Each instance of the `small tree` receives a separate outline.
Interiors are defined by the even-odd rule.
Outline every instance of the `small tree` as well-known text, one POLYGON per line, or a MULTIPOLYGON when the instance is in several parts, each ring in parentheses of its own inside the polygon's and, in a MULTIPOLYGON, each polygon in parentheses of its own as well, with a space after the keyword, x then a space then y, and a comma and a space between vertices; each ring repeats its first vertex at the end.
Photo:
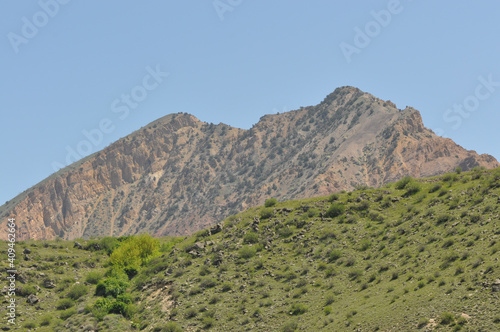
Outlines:
POLYGON ((152 258, 159 253, 159 247, 160 249, 159 241, 147 234, 142 234, 137 236, 131 237, 124 241, 118 248, 114 250, 110 257, 112 264, 119 267, 136 266, 140 266, 145 264, 152 258))

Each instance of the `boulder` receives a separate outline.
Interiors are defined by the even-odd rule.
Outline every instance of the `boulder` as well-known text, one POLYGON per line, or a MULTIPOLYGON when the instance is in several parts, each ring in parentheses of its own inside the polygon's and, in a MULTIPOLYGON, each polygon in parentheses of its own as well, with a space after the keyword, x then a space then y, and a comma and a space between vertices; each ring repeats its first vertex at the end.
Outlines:
POLYGON ((39 302, 40 301, 38 297, 33 294, 32 294, 28 296, 27 300, 26 300, 28 304, 33 305, 39 302))

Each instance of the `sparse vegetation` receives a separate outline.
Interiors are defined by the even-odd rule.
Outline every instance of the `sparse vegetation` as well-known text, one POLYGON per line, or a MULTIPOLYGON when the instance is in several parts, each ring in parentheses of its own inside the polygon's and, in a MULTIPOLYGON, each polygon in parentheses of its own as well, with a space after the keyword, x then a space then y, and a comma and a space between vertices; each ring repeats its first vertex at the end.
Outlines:
POLYGON ((252 208, 225 221, 223 229, 213 235, 204 230, 189 237, 156 239, 145 236, 81 240, 82 249, 67 240, 18 242, 18 250, 30 249, 29 259, 20 263, 20 276, 27 281, 19 286, 19 310, 28 318, 20 328, 59 332, 86 327, 90 330, 123 330, 182 331, 188 328, 195 330, 341 331, 354 328, 369 331, 399 329, 405 331, 420 329, 495 331, 500 321, 495 282, 499 278, 498 199, 500 187, 489 186, 496 177, 494 171, 479 170, 420 180, 406 179, 380 189, 371 188, 329 196, 277 203, 271 207, 252 208), (26 302, 29 296, 42 300, 33 305, 26 302), (415 183, 420 188, 418 193, 407 194, 415 183), (480 193, 488 186, 488 196, 480 193), (460 313, 472 316, 466 319, 460 313))

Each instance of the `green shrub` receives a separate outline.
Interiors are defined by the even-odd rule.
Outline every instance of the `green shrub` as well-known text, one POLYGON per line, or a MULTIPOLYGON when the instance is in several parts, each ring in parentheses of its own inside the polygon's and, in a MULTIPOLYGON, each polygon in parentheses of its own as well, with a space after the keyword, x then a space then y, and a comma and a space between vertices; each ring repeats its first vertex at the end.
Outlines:
POLYGON ((90 240, 84 245, 84 249, 92 252, 101 250, 101 244, 99 240, 90 240))
POLYGON ((65 310, 60 313, 60 318, 63 320, 65 320, 77 313, 75 308, 71 308, 66 310, 65 310))
POLYGON ((330 206, 330 207, 326 212, 325 216, 330 218, 334 218, 343 214, 345 210, 345 206, 343 204, 335 203, 330 206))
POLYGON ((125 292, 125 291, 128 286, 128 284, 122 280, 119 280, 113 277, 114 278, 109 278, 102 280, 97 284, 96 289, 95 295, 107 297, 108 296, 112 296, 116 298, 119 295, 125 292))
POLYGON ((207 329, 211 328, 214 324, 215 323, 215 319, 212 317, 204 317, 203 316, 202 321, 203 328, 207 329))
POLYGON ((102 273, 95 271, 90 271, 86 276, 85 282, 92 284, 96 284, 101 280, 103 276, 102 273))
POLYGON ((128 305, 120 301, 115 300, 108 305, 108 313, 120 314, 124 315, 126 311, 128 305))
POLYGON ((426 318, 422 318, 418 321, 417 328, 421 329, 427 325, 429 321, 430 320, 426 318))
POLYGON ((348 274, 348 275, 351 280, 355 280, 362 276, 363 274, 363 272, 361 270, 357 269, 355 270, 351 270, 348 274))
POLYGON ((217 285, 217 281, 215 279, 211 278, 206 278, 201 281, 200 286, 205 289, 210 288, 212 288, 216 286, 217 285))
POLYGON ((323 241, 330 239, 336 239, 337 237, 337 236, 334 229, 324 229, 320 235, 319 234, 319 238, 322 242, 323 241))
POLYGON ((109 306, 111 302, 109 299, 105 298, 101 298, 101 299, 96 300, 90 309, 91 312, 97 320, 102 321, 103 319, 108 313, 109 306))
POLYGON ((114 278, 118 280, 122 281, 126 283, 130 280, 129 279, 127 275, 124 271, 124 269, 115 267, 112 267, 106 271, 105 276, 105 277, 110 278, 114 278))
POLYGON ((443 181, 448 182, 453 182, 458 180, 458 175, 454 173, 448 173, 444 175, 443 176, 443 181))
POLYGON ((37 327, 37 324, 34 322, 28 322, 24 324, 23 327, 27 329, 33 329, 37 327))
POLYGON ((367 211, 370 207, 370 202, 367 200, 361 201, 358 205, 354 206, 355 210, 360 211, 367 211))
POLYGON ((125 293, 117 296, 117 301, 123 302, 123 303, 127 304, 131 304, 132 302, 132 298, 130 294, 125 293))
POLYGON ((328 198, 328 201, 331 202, 335 201, 339 199, 339 195, 335 193, 331 194, 328 198))
POLYGON ((327 306, 335 302, 335 296, 332 294, 327 294, 325 300, 325 305, 327 306))
POLYGON ((76 284, 71 288, 67 294, 67 297, 71 299, 76 300, 83 296, 87 294, 88 290, 86 286, 83 284, 76 284))
POLYGON ((245 259, 249 259, 255 256, 257 250, 256 250, 255 246, 250 246, 244 245, 239 251, 239 257, 245 259))
POLYGON ((50 324, 52 320, 52 316, 50 315, 46 315, 42 317, 40 325, 42 326, 46 326, 50 325, 50 324))
POLYGON ((154 238, 147 234, 142 234, 140 235, 131 237, 124 241, 110 256, 110 260, 112 264, 118 267, 135 266, 140 266, 146 264, 150 259, 159 254, 159 240, 154 238))
POLYGON ((371 247, 371 241, 367 239, 362 239, 360 245, 361 243, 360 250, 361 251, 365 251, 371 247))
POLYGON ((298 324, 296 322, 292 321, 285 323, 285 324, 282 329, 283 332, 293 332, 297 330, 298 326, 298 324))
POLYGON ((37 291, 35 287, 31 285, 27 285, 20 287, 17 291, 17 295, 24 297, 28 297, 28 296, 33 294, 33 295, 37 293, 37 291))
POLYGON ((152 331, 157 332, 155 331, 162 332, 183 332, 183 329, 176 324, 178 323, 172 322, 168 322, 167 324, 161 327, 157 327, 152 331))
POLYGON ((445 325, 449 325, 455 321, 454 315, 451 313, 445 312, 441 314, 440 319, 440 324, 445 325))
POLYGON ((263 219, 267 219, 271 218, 274 214, 273 210, 270 208, 264 208, 266 209, 262 209, 260 213, 260 218, 263 219))
POLYGON ((396 182, 395 187, 397 189, 401 190, 405 188, 407 184, 413 181, 413 179, 409 176, 407 176, 403 178, 396 182))
POLYGON ((224 282, 222 285, 221 291, 223 292, 227 292, 231 290, 233 286, 232 283, 228 282, 224 282))
POLYGON ((170 252, 174 246, 178 243, 182 242, 183 238, 181 237, 167 237, 168 240, 165 242, 161 243, 160 248, 160 252, 165 253, 170 252))
POLYGON ((324 314, 326 315, 330 315, 332 312, 332 307, 330 306, 326 306, 324 309, 324 314))
POLYGON ((355 265, 356 261, 354 257, 350 257, 346 259, 345 262, 345 266, 351 266, 355 265))
POLYGON ((221 299, 219 296, 215 295, 211 297, 208 302, 210 304, 214 304, 218 303, 221 299))
MULTIPOLYGON (((438 196, 439 197, 441 197, 447 194, 449 192, 445 189, 443 189, 439 191, 438 196)), ((440 202, 438 199, 437 202, 440 202)))
POLYGON ((192 296, 202 293, 202 289, 199 287, 195 286, 190 289, 188 294, 191 296, 192 296))
POLYGON ((293 230, 291 228, 287 227, 282 227, 278 232, 281 237, 286 238, 292 235, 293 234, 293 230))
POLYGON ((356 185, 355 186, 355 191, 361 191, 370 189, 372 188, 365 184, 358 184, 356 185))
POLYGON ((139 270, 140 269, 136 266, 125 266, 123 270, 127 275, 129 280, 136 276, 138 274, 139 270))
POLYGON ((249 244, 253 244, 258 243, 259 239, 258 233, 250 232, 246 234, 245 235, 243 239, 243 243, 249 244))
POLYGON ((103 237, 105 238, 101 239, 100 244, 101 248, 106 251, 106 252, 109 256, 120 244, 120 243, 117 238, 111 237, 103 237))
POLYGON ((405 196, 409 196, 413 195, 417 193, 421 190, 421 184, 417 182, 409 182, 405 187, 406 191, 405 196))
POLYGON ((201 276, 205 276, 210 274, 211 272, 210 268, 206 265, 202 265, 200 268, 199 275, 201 276))
POLYGON ((105 308, 107 310, 111 302, 111 300, 107 298, 98 298, 94 303, 93 307, 100 308, 105 308))
POLYGON ((439 225, 445 223, 451 219, 451 217, 447 214, 442 214, 438 216, 436 220, 436 224, 439 225))
POLYGON ((62 310, 67 309, 73 306, 74 305, 74 301, 68 298, 63 298, 65 299, 61 299, 57 302, 56 307, 57 310, 62 310))
MULTIPOLYGON (((312 218, 318 215, 319 213, 319 211, 318 210, 313 208, 314 209, 309 209, 306 214, 308 218, 312 218)), ((299 228, 301 228, 301 225, 297 224, 296 226, 299 228)), ((304 224, 305 226, 305 223, 304 224)))
POLYGON ((185 317, 188 319, 193 318, 197 316, 197 310, 194 308, 188 308, 185 313, 185 317))
POLYGON ((448 239, 443 243, 442 248, 448 248, 454 244, 454 240, 452 239, 448 239))
POLYGON ((381 207, 384 209, 386 209, 392 206, 391 198, 390 197, 386 197, 386 199, 385 197, 381 203, 381 207))
POLYGON ((331 251, 328 254, 328 260, 331 262, 333 262, 337 260, 342 256, 342 252, 340 250, 336 249, 331 251))
POLYGON ((441 189, 442 185, 441 187, 441 184, 435 184, 430 190, 429 188, 429 193, 433 193, 436 192, 441 189))
POLYGON ((277 204, 277 199, 275 198, 268 198, 270 199, 266 199, 265 203, 265 207, 271 207, 277 204))
POLYGON ((300 315, 305 313, 308 309, 306 305, 302 303, 295 303, 291 305, 290 313, 293 315, 300 315))

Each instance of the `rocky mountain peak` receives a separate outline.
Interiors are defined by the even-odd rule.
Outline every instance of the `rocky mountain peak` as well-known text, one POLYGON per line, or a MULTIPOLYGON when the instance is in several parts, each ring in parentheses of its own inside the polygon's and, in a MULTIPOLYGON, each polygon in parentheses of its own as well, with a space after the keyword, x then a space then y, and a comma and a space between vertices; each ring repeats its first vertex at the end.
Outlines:
POLYGON ((432 131, 424 127, 420 113, 411 107, 400 110, 390 101, 384 101, 353 87, 340 87, 330 94, 319 104, 280 114, 266 115, 249 130, 235 128, 221 123, 217 125, 205 123, 186 113, 171 114, 157 120, 112 144, 103 150, 63 169, 0 207, 0 217, 15 216, 19 226, 18 238, 50 239, 59 236, 69 239, 84 237, 112 235, 116 236, 146 232, 157 235, 184 235, 211 225, 230 215, 263 203, 266 198, 293 199, 323 195, 344 189, 348 190, 360 185, 379 186, 409 174, 414 177, 438 175, 452 170, 459 166, 466 170, 476 166, 499 167, 498 162, 492 157, 465 150, 450 140, 436 136, 432 131))

